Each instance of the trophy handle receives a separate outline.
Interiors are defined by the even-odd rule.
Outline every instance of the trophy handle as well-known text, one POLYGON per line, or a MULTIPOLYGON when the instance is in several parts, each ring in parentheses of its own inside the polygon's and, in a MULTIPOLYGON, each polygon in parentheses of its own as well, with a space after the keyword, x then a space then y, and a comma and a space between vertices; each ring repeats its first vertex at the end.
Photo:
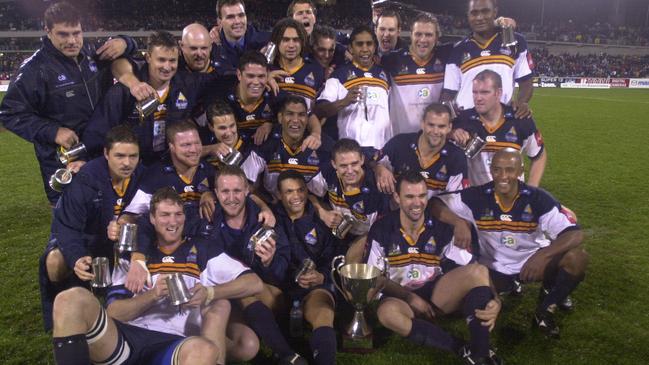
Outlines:
POLYGON ((382 275, 388 279, 388 280, 390 279, 389 268, 390 270, 390 265, 388 259, 384 255, 383 260, 384 264, 382 272, 382 275))
POLYGON ((339 277, 339 270, 344 264, 345 266, 345 257, 344 255, 340 255, 333 258, 332 263, 331 271, 330 273, 332 281, 334 285, 345 298, 346 298, 345 292, 341 289, 342 284, 338 285, 338 281, 336 278, 336 274, 337 272, 339 277))

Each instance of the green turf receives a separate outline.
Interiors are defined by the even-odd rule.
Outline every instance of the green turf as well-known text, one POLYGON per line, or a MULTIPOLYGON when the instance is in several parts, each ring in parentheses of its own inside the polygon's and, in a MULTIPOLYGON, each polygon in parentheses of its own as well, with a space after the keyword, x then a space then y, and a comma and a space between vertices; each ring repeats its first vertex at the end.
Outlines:
MULTIPOLYGON (((587 235, 586 247, 591 255, 591 266, 586 280, 574 294, 577 308, 574 313, 561 315, 562 338, 558 341, 547 340, 528 331, 537 287, 530 287, 524 300, 503 313, 493 337, 499 352, 508 364, 643 364, 648 362, 649 315, 647 310, 649 298, 649 269, 644 229, 649 226, 648 184, 649 172, 647 165, 649 146, 644 140, 649 132, 649 90, 590 90, 537 89, 532 104, 534 115, 545 139, 549 160, 543 186, 576 212, 587 235)), ((1 195, 0 220, 4 227, 0 239, 0 364, 52 364, 49 338, 42 333, 37 282, 37 260, 48 236, 49 212, 31 146, 8 132, 1 132, 0 177, 1 195)), ((338 364, 460 364, 456 359, 438 351, 422 349, 392 335, 374 354, 364 356, 339 354, 338 364)), ((465 333, 462 321, 444 323, 456 332, 465 333)))

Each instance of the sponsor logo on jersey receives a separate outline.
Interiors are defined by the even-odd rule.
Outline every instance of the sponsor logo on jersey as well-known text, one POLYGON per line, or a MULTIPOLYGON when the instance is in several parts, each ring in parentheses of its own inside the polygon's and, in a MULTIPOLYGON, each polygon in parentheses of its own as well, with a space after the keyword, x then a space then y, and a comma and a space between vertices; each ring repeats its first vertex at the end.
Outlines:
POLYGON ((421 176, 425 178, 425 179, 429 179, 429 172, 427 171, 420 171, 421 176))
POLYGON ((176 108, 180 110, 183 110, 187 108, 188 104, 188 102, 185 96, 180 92, 178 97, 176 101, 176 108))
POLYGON ((528 203, 521 215, 521 219, 524 221, 529 222, 533 220, 534 218, 534 216, 530 205, 528 203))
POLYGON ((370 72, 365 72, 363 75, 364 77, 369 78, 373 78, 373 74, 370 72))
POLYGON ((57 78, 58 80, 58 81, 62 82, 67 80, 67 76, 63 74, 59 74, 57 78))
POLYGON ((388 255, 390 256, 394 256, 402 254, 401 253, 401 249, 399 245, 397 244, 393 244, 391 247, 391 248, 388 255))
POLYGON ((377 92, 376 91, 372 91, 368 90, 367 95, 367 100, 378 100, 379 97, 377 92))
POLYGON ((511 142, 516 142, 518 138, 517 137, 517 133, 515 127, 513 127, 506 133, 505 137, 506 141, 511 142))
POLYGON ((369 188, 364 186, 364 187, 361 188, 361 192, 365 194, 369 193, 370 191, 370 189, 369 188))
POLYGON ((501 221, 510 222, 512 221, 512 216, 508 214, 502 214, 501 213, 500 218, 501 221))
POLYGON ((289 158, 288 161, 288 163, 294 165, 298 165, 299 163, 298 159, 296 158, 289 158))
POLYGON ((75 96, 75 94, 74 90, 70 90, 68 91, 67 91, 65 95, 66 95, 67 98, 70 98, 75 96))
POLYGON ((416 70, 416 74, 421 75, 427 74, 426 73, 426 72, 425 68, 421 67, 423 68, 419 68, 416 70))
POLYGON ((255 120, 256 116, 254 114, 250 114, 246 116, 246 121, 250 121, 255 120))
POLYGON ((487 136, 486 137, 486 142, 495 142, 497 141, 495 136, 491 135, 487 136))
POLYGON ((305 242, 310 245, 315 245, 317 242, 317 233, 315 228, 314 228, 306 234, 304 238, 305 242))
POLYGON ((419 249, 416 247, 409 247, 408 249, 408 253, 411 254, 417 254, 419 253, 419 249))
POLYGON ((184 192, 194 192, 195 189, 193 185, 189 185, 184 187, 184 192))
POLYGON ((516 244, 516 241, 514 237, 512 236, 503 236, 501 239, 501 244, 509 248, 513 248, 516 244))
POLYGON ((307 158, 307 163, 310 165, 318 165, 320 162, 319 158, 316 152, 314 150, 311 155, 307 158))
POLYGON ((315 78, 313 74, 313 72, 311 72, 305 77, 304 81, 305 85, 312 87, 316 86, 315 85, 315 78))
POLYGON ((484 57, 491 56, 491 54, 490 50, 483 50, 480 54, 480 56, 484 57))
POLYGON ((424 87, 418 91, 418 97, 421 99, 426 99, 431 95, 430 90, 428 87, 424 87))
POLYGON ((166 256, 161 259, 162 263, 174 263, 175 261, 175 257, 173 256, 166 256))
POLYGON ((290 84, 294 84, 295 82, 295 81, 294 77, 290 76, 288 76, 284 78, 284 83, 290 84))
POLYGON ((442 72, 444 71, 445 65, 441 64, 442 63, 438 60, 437 59, 433 67, 433 72, 437 73, 442 72))
POLYGON ((408 279, 414 280, 418 280, 421 276, 421 274, 419 270, 415 268, 411 268, 408 273, 407 275, 408 279))
POLYGON ((276 153, 273 155, 271 160, 274 161, 281 160, 281 157, 279 153, 276 153))

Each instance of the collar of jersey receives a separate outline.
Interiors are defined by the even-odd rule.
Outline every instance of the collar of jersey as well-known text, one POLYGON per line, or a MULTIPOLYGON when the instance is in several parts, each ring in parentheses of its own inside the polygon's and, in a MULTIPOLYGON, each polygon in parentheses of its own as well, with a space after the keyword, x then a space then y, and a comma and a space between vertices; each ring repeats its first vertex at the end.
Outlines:
POLYGON ((520 196, 520 188, 516 195, 511 204, 509 207, 505 207, 500 201, 497 194, 496 193, 494 189, 494 199, 496 203, 500 209, 503 213, 507 213, 511 211, 511 210, 515 205, 517 201, 520 196))
POLYGON ((414 53, 409 51, 411 57, 413 61, 416 65, 420 67, 424 67, 435 57, 434 50, 433 51, 429 57, 425 60, 419 60, 418 57, 416 57, 414 53))
POLYGON ((479 119, 482 124, 487 132, 491 134, 492 134, 502 127, 506 120, 503 113, 499 119, 495 127, 489 127, 481 116, 479 116, 479 119))
MULTIPOLYGON (((412 237, 406 233, 405 229, 401 226, 400 229, 401 234, 408 244, 408 245, 412 246, 416 245, 417 241, 412 237)), ((425 221, 417 230, 418 237, 424 232, 425 228, 425 221)))
POLYGON ((491 38, 487 40, 487 42, 483 44, 478 41, 475 39, 473 33, 471 36, 471 41, 475 43, 479 48, 484 50, 485 49, 491 45, 491 44, 494 40, 499 34, 500 33, 495 33, 491 38))
POLYGON ((115 187, 113 184, 113 189, 117 195, 121 198, 124 196, 128 188, 128 186, 130 182, 130 176, 123 180, 123 182, 120 187, 115 187))
POLYGON ((237 91, 235 94, 238 102, 240 106, 245 112, 250 113, 254 112, 254 111, 263 103, 264 99, 263 93, 262 95, 255 103, 250 106, 251 105, 246 105, 242 102, 240 97, 238 94, 238 89, 237 87, 237 91))
POLYGON ((293 69, 288 69, 284 68, 281 64, 281 61, 278 61, 278 65, 279 65, 281 69, 285 71, 291 75, 295 74, 298 71, 304 66, 304 59, 301 59, 299 65, 294 67, 293 69))
POLYGON ((356 62, 352 61, 353 66, 360 70, 365 72, 369 72, 374 65, 373 65, 369 68, 364 68, 358 64, 356 62))

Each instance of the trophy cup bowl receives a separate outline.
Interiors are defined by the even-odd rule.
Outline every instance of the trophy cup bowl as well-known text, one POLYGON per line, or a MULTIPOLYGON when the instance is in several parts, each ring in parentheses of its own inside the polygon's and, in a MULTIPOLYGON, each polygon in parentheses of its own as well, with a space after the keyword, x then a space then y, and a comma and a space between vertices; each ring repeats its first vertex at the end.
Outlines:
POLYGON ((344 239, 349 232, 357 221, 351 214, 347 213, 343 215, 341 222, 337 226, 332 229, 332 232, 334 236, 340 239, 344 239))
POLYGON ((276 56, 277 51, 277 47, 273 42, 269 42, 266 47, 266 49, 264 53, 264 56, 268 64, 269 65, 273 64, 276 56))
POLYGON ((121 226, 120 231, 119 238, 115 245, 116 249, 120 252, 132 252, 137 251, 137 224, 130 223, 126 223, 121 226))
POLYGON ((519 43, 518 42, 515 37, 514 30, 513 26, 509 25, 507 26, 503 26, 502 29, 502 47, 510 47, 515 46, 519 43))
POLYGON ((61 164, 66 165, 79 159, 86 152, 86 148, 83 143, 79 143, 66 150, 64 147, 60 146, 57 152, 57 157, 61 163, 61 164))
POLYGON ((465 155, 470 159, 471 159, 478 155, 482 150, 486 144, 485 140, 476 134, 467 142, 467 143, 464 149, 465 155))
POLYGON ((230 153, 224 156, 218 156, 221 161, 221 162, 227 165, 234 166, 239 166, 243 159, 243 157, 242 153, 238 151, 231 148, 230 153))
POLYGON ((165 278, 167 285, 169 293, 169 297, 172 305, 177 306, 186 303, 190 301, 191 297, 190 293, 180 273, 174 273, 165 278))
POLYGON ((140 121, 141 122, 150 115, 155 112, 160 104, 159 99, 155 96, 154 96, 144 100, 136 103, 136 109, 138 113, 140 121))
POLYGON ((60 193, 72 180, 72 173, 66 169, 62 168, 56 170, 54 174, 50 177, 49 186, 55 191, 60 193))
POLYGON ((331 276, 334 284, 348 302, 354 307, 355 311, 352 321, 347 327, 343 335, 343 351, 352 352, 371 352, 373 347, 372 338, 372 330, 368 325, 364 315, 364 308, 368 305, 376 298, 383 287, 387 278, 388 266, 387 260, 384 258, 384 269, 381 270, 372 265, 361 263, 357 263, 345 264, 345 257, 342 255, 334 258, 332 262, 331 276))
POLYGON ((97 257, 92 259, 91 267, 94 277, 90 283, 93 288, 104 288, 110 286, 112 283, 110 272, 108 257, 97 257))

